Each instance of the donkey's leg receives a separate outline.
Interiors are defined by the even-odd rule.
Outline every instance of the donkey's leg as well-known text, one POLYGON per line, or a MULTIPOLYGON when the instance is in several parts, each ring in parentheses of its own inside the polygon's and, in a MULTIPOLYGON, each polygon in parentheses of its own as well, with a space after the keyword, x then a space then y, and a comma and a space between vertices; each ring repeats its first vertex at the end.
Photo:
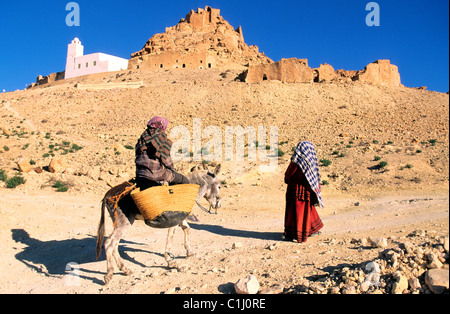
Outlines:
POLYGON ((184 233, 184 246, 186 250, 187 254, 187 258, 188 257, 194 256, 194 254, 190 245, 190 237, 189 237, 191 229, 189 225, 185 219, 180 225, 184 233))
POLYGON ((114 271, 114 267, 113 262, 115 261, 119 269, 127 275, 131 274, 130 270, 124 266, 124 264, 119 254, 118 249, 119 243, 123 236, 125 232, 131 225, 127 218, 120 212, 116 220, 116 225, 112 233, 109 238, 105 242, 105 249, 107 261, 107 273, 104 278, 105 284, 108 284, 111 280, 113 276, 114 271))
POLYGON ((166 242, 166 246, 164 256, 168 265, 168 267, 175 267, 176 265, 173 254, 170 253, 171 248, 173 240, 174 235, 176 230, 176 227, 173 227, 168 229, 168 233, 166 242))

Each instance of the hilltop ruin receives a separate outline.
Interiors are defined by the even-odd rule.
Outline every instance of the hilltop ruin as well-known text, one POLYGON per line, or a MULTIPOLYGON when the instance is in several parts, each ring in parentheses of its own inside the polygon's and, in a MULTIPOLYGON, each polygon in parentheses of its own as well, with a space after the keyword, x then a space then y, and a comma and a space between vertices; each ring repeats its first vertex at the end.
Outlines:
MULTIPOLYGON (((197 11, 192 10, 174 26, 166 28, 165 32, 153 35, 146 43, 141 50, 131 54, 131 58, 128 62, 128 70, 189 69, 237 69, 243 72, 237 77, 242 81, 249 83, 255 83, 267 80, 276 80, 287 83, 340 82, 347 82, 358 81, 374 85, 398 87, 402 86, 398 67, 392 64, 387 60, 378 60, 369 64, 362 70, 336 70, 330 65, 325 63, 316 68, 308 67, 308 59, 289 58, 274 62, 269 58, 254 45, 249 46, 245 43, 242 27, 234 28, 220 15, 220 9, 216 9, 206 6, 204 10, 198 7, 197 11)), ((45 77, 39 76, 36 83, 33 83, 30 87, 49 83, 69 77, 66 70, 66 75, 62 72, 49 75, 45 77)), ((86 71, 89 61, 77 62, 79 68, 86 74, 93 73, 86 71)), ((92 61, 93 68, 97 61, 92 61)))
POLYGON ((245 43, 241 25, 235 30, 220 14, 220 10, 206 6, 205 10, 200 8, 195 13, 192 9, 176 26, 166 28, 165 33, 156 34, 148 40, 142 50, 132 54, 128 69, 170 69, 179 68, 196 69, 219 68, 233 68, 258 64, 272 64, 272 60, 259 51, 258 46, 249 46, 245 43))
POLYGON ((283 59, 275 63, 262 65, 253 65, 241 75, 242 80, 248 83, 254 83, 269 80, 277 80, 288 83, 304 83, 323 82, 340 81, 345 82, 358 81, 376 85, 397 87, 402 86, 399 72, 397 66, 391 64, 389 60, 378 60, 367 65, 363 70, 357 71, 335 70, 330 64, 321 64, 320 67, 312 69, 308 65, 308 59, 303 59, 291 58, 289 59, 283 59))

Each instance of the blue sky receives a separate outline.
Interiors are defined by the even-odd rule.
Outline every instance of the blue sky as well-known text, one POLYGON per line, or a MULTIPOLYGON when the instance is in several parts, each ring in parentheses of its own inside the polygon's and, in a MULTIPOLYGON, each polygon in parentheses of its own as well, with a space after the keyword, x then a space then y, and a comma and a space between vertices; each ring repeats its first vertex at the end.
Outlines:
POLYGON ((174 26, 191 10, 208 5, 221 9, 221 15, 234 27, 242 26, 246 43, 250 45, 254 44, 269 57, 275 61, 290 57, 307 58, 311 67, 316 67, 323 63, 329 63, 336 69, 359 70, 369 63, 379 59, 388 59, 399 68, 403 84, 409 87, 427 86, 431 90, 445 92, 449 91, 449 0, 376 0, 380 8, 380 26, 368 27, 366 23, 366 6, 371 0, 280 0, 276 1, 222 0, 174 0, 170 1, 140 0, 0 0, 0 92, 21 89, 35 80, 37 76, 64 70, 67 46, 74 37, 79 37, 85 47, 85 54, 100 52, 116 55, 128 59, 131 53, 138 51, 153 34, 164 32, 166 26, 174 26), (80 5, 80 26, 66 26, 66 4, 73 1, 80 5))

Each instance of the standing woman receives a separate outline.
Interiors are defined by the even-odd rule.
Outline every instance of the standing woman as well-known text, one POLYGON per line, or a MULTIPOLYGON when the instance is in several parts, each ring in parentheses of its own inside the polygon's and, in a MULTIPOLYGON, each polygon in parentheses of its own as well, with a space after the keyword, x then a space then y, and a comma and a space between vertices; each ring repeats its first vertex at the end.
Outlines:
POLYGON ((313 143, 305 141, 299 143, 291 160, 291 162, 285 174, 285 183, 288 184, 286 195, 285 228, 284 235, 285 240, 297 240, 298 243, 304 242, 313 234, 317 232, 324 226, 316 210, 316 206, 324 207, 321 195, 320 177, 317 156, 313 143))

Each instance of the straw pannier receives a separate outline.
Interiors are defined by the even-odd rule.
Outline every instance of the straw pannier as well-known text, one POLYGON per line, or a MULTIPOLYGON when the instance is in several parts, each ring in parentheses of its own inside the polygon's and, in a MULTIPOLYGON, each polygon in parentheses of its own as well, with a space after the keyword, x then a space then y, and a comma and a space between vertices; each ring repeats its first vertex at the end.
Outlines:
POLYGON ((182 185, 166 186, 157 186, 141 191, 137 189, 132 192, 131 195, 135 203, 145 220, 151 221, 165 212, 183 212, 188 214, 191 212, 196 200, 200 186, 192 184, 180 184, 182 185))

